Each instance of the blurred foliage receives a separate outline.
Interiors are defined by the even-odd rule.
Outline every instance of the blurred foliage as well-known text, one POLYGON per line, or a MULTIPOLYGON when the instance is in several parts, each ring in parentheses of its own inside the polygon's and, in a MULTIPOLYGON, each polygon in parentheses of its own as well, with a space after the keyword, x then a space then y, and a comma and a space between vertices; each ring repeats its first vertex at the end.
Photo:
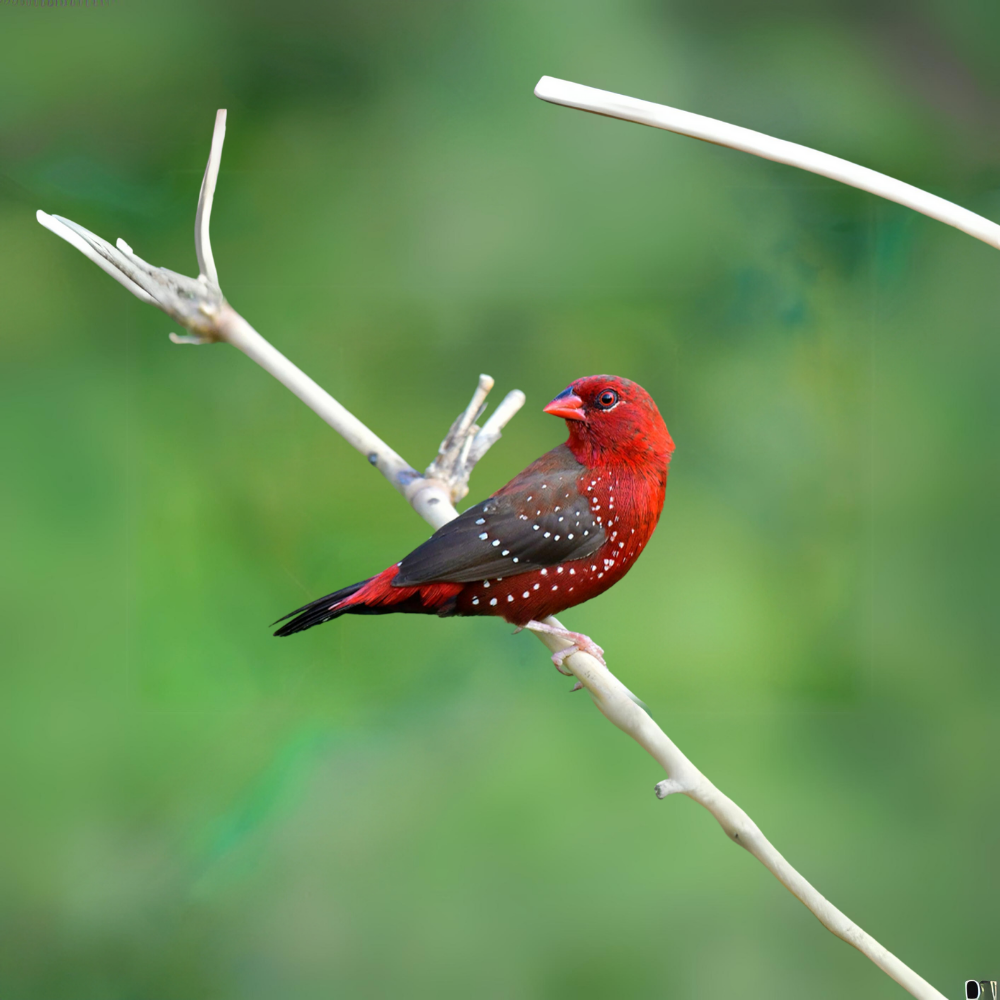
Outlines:
POLYGON ((351 619, 278 643, 266 624, 306 599, 377 571, 426 537, 426 529, 360 458, 279 385, 230 349, 172 347, 165 317, 135 300, 33 221, 36 207, 65 215, 176 271, 193 272, 192 217, 216 107, 231 112, 213 229, 223 289, 249 320, 418 466, 426 463, 483 370, 530 401, 474 476, 472 499, 487 494, 561 437, 540 406, 575 377, 605 370, 639 379, 658 400, 678 444, 664 518, 647 554, 623 585, 564 620, 599 637, 615 670, 706 772, 741 803, 820 890, 950 996, 967 976, 996 976, 998 867, 997 314, 996 251, 958 232, 861 193, 732 151, 539 103, 531 89, 543 72, 679 106, 842 154, 1000 218, 1000 8, 990 2, 515 2, 181 3, 0 11, 0 167, 5 545, 0 858, 0 995, 6 998, 691 997, 738 987, 740 997, 899 997, 900 989, 830 934, 687 799, 654 800, 658 768, 555 674, 538 644, 494 620, 351 619))

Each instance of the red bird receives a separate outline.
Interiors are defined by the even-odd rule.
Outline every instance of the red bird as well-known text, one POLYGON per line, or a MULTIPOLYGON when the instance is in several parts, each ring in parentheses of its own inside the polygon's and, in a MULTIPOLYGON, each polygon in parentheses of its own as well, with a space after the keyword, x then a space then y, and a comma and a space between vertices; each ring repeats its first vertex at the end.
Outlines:
POLYGON ((660 517, 674 443, 654 402, 640 385, 620 377, 597 375, 576 380, 543 409, 567 420, 569 440, 547 453, 486 500, 466 510, 403 559, 376 576, 320 598, 279 620, 292 619, 274 634, 284 637, 346 614, 407 613, 498 616, 522 628, 564 636, 574 645, 552 656, 558 669, 569 654, 579 649, 601 658, 603 651, 586 636, 547 625, 541 620, 599 595, 623 577, 646 545, 660 517))

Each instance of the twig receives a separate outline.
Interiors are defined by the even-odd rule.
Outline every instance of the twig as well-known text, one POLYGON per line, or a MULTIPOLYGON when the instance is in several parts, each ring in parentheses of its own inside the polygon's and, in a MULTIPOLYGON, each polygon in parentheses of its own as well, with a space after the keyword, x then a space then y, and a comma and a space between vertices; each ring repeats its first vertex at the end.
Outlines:
POLYGON ((381 439, 266 340, 226 302, 218 283, 210 237, 210 219, 226 126, 226 110, 217 111, 211 149, 199 197, 195 230, 196 253, 201 274, 195 279, 146 263, 120 238, 115 247, 75 222, 39 211, 35 214, 42 225, 71 244, 143 301, 155 305, 192 332, 193 336, 169 335, 176 344, 224 342, 238 348, 287 387, 341 435, 390 481, 426 520, 437 528, 457 514, 452 504, 468 492, 467 482, 475 464, 500 437, 502 429, 524 403, 524 394, 517 390, 510 392, 481 431, 474 423, 494 380, 482 375, 472 402, 453 427, 440 453, 423 476, 381 439))
MULTIPOLYGON (((268 342, 225 301, 218 284, 210 242, 209 221, 225 126, 225 111, 219 111, 197 212, 196 246, 201 274, 194 280, 150 265, 135 256, 122 240, 116 248, 71 221, 37 212, 39 222, 72 244, 141 299, 156 305, 194 333, 194 337, 171 336, 175 343, 225 342, 235 346, 284 384, 335 429, 393 484, 435 529, 458 515, 453 503, 465 495, 473 466, 499 437, 502 428, 524 403, 523 393, 511 392, 481 429, 475 423, 494 380, 483 374, 470 402, 448 432, 434 461, 423 476, 268 342)), ((564 661, 582 686, 586 687, 601 713, 645 748, 664 768, 669 777, 655 786, 658 797, 681 791, 709 809, 733 840, 748 849, 834 933, 854 945, 920 1000, 944 1000, 941 994, 878 944, 820 895, 774 848, 741 808, 725 796, 697 769, 635 701, 626 687, 593 657, 578 651, 564 661)), ((568 646, 565 640, 536 632, 537 637, 553 652, 568 646)), ((545 621, 558 626, 555 617, 545 621)))
POLYGON ((946 200, 881 173, 829 154, 732 124, 678 109, 543 75, 534 89, 535 95, 548 102, 655 127, 754 154, 763 158, 797 167, 841 182, 898 203, 952 226, 996 248, 1000 248, 1000 225, 946 200))
POLYGON ((204 276, 215 287, 219 286, 218 276, 211 247, 210 234, 210 221, 225 135, 227 113, 226 109, 218 109, 210 152, 200 192, 195 223, 195 245, 200 277, 204 276))
MULTIPOLYGON (((834 934, 855 947, 919 1000, 947 1000, 940 992, 886 949, 823 896, 784 858, 742 808, 722 792, 694 765, 639 704, 634 701, 626 687, 594 658, 577 652, 564 662, 588 691, 597 707, 611 722, 638 742, 664 769, 670 777, 654 786, 659 799, 681 792, 708 809, 733 841, 747 850, 756 858, 834 934)), ((553 653, 570 644, 556 637, 535 633, 553 653)), ((548 618, 547 622, 558 625, 556 618, 548 618)))

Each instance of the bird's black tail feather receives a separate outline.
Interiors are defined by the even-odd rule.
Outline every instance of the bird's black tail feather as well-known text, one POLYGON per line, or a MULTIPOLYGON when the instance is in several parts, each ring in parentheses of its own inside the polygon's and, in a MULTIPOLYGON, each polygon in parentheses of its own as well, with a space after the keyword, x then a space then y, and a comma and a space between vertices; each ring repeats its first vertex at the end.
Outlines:
POLYGON ((333 619, 345 613, 372 613, 372 610, 360 604, 354 605, 343 603, 370 581, 364 580, 313 601, 280 618, 272 624, 292 619, 275 632, 274 636, 288 636, 333 619))

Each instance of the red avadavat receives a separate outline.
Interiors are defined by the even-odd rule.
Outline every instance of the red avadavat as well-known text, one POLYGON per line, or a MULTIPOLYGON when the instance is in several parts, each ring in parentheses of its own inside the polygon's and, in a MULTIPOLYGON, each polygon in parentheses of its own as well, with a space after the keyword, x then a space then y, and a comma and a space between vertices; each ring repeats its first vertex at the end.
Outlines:
MULTIPOLYGON (((653 399, 636 383, 619 377, 600 375, 578 379, 545 407, 545 412, 567 419, 569 440, 541 457, 491 497, 463 512, 402 560, 376 576, 327 595, 286 616, 292 619, 274 634, 284 637, 345 614, 423 613, 442 616, 494 615, 516 625, 566 636, 578 648, 600 657, 602 652, 587 637, 545 625, 541 620, 599 595, 623 577, 649 540, 662 510, 673 442, 653 399)), ((574 647, 553 656, 558 667, 574 647)))

